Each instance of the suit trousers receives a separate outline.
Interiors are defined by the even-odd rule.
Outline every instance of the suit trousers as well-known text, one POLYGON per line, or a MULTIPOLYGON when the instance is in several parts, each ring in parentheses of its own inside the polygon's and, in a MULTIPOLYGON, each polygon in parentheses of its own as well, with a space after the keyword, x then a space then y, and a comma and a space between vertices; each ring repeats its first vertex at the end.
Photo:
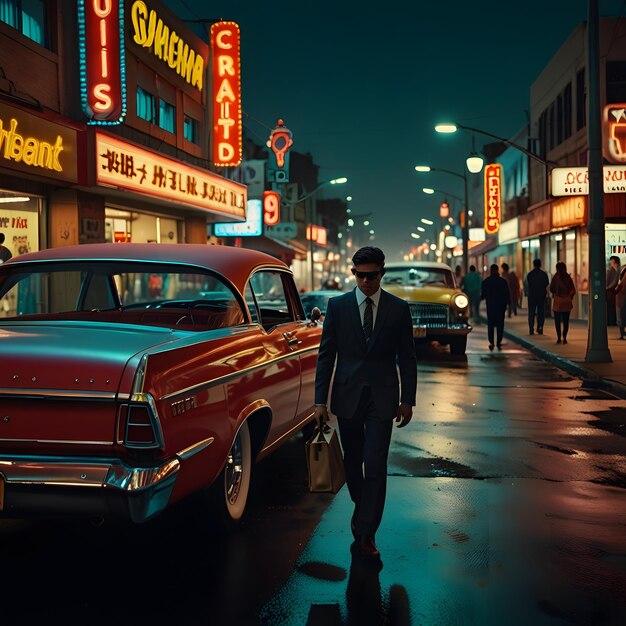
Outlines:
POLYGON ((536 298, 529 295, 528 298, 528 318, 529 328, 532 332, 534 330, 535 314, 537 318, 537 330, 542 330, 545 322, 545 297, 536 298))
POLYGON ((494 345, 494 328, 496 332, 496 342, 499 346, 502 342, 506 310, 491 312, 488 310, 487 314, 488 326, 488 338, 489 344, 494 345))
POLYGON ((381 521, 385 502, 387 477, 387 460, 393 424, 393 415, 382 419, 376 409, 370 387, 366 385, 362 392, 357 410, 351 418, 347 419, 338 416, 339 431, 344 455, 344 464, 347 484, 351 498, 355 505, 352 520, 358 535, 374 537, 381 521))

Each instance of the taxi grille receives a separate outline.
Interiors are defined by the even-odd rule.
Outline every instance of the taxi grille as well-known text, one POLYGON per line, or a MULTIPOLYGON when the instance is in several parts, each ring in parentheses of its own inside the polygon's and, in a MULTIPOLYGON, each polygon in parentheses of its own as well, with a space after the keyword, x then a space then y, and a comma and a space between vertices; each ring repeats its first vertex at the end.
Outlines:
POLYGON ((448 313, 449 309, 448 305, 420 303, 410 303, 410 307, 413 324, 415 326, 420 326, 428 328, 447 328, 448 324, 448 313))

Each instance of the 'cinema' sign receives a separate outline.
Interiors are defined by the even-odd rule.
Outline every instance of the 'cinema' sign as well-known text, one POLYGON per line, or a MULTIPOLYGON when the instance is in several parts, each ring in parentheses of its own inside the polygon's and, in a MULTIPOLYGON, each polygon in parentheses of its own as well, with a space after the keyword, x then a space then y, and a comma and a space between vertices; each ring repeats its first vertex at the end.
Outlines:
POLYGON ((239 166, 242 156, 241 76, 240 47, 240 33, 239 26, 233 22, 219 22, 211 25, 211 42, 213 86, 213 161, 216 166, 239 166))
POLYGON ((125 87, 124 38, 124 0, 78 0, 79 54, 81 94, 82 108, 88 119, 87 124, 108 125, 120 124, 126 115, 125 87))
POLYGON ((494 234, 498 232, 500 225, 502 209, 502 168, 501 164, 489 164, 485 166, 484 175, 484 227, 486 234, 494 234))

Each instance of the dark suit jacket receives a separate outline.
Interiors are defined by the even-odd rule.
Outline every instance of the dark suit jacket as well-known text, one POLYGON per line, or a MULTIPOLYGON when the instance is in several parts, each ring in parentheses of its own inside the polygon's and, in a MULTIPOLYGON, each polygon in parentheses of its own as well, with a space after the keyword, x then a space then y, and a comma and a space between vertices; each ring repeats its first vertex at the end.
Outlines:
POLYGON ((331 399, 330 410, 340 418, 351 418, 357 409, 364 385, 370 386, 378 414, 383 418, 396 418, 399 402, 415 405, 417 381, 417 368, 410 310, 406 302, 382 290, 373 332, 369 342, 365 341, 355 292, 352 291, 329 300, 324 323, 317 364, 315 391, 315 404, 326 404, 333 370, 335 371, 331 399), (397 364, 400 372, 401 391, 400 395, 397 364))
POLYGON ((491 315, 501 315, 510 303, 510 294, 508 285, 505 279, 498 275, 491 275, 484 279, 482 285, 481 298, 485 299, 486 303, 488 317, 491 315))

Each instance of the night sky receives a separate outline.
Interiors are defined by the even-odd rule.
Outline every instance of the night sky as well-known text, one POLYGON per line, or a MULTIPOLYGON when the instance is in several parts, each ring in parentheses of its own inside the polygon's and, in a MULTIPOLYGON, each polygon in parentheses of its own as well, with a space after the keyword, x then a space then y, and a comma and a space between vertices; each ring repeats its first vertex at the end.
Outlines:
MULTIPOLYGON (((244 125, 258 142, 265 142, 278 117, 293 131, 294 151, 311 153, 320 170, 320 181, 346 175, 348 184, 330 189, 352 196, 352 213, 373 213, 372 226, 376 231, 376 244, 385 250, 388 260, 398 259, 415 242, 408 237, 422 217, 434 218, 443 197, 422 194, 425 185, 462 197, 462 181, 445 174, 417 174, 413 166, 419 163, 461 172, 471 147, 471 134, 460 132, 453 136, 437 135, 432 128, 437 121, 452 120, 509 138, 526 125, 530 86, 578 23, 587 19, 588 3, 582 0, 525 0, 521 2, 461 2, 457 0, 377 3, 334 0, 260 2, 256 0, 165 0, 181 19, 220 18, 238 21, 242 32, 242 77, 244 125)), ((626 15, 626 1, 600 0, 600 16, 626 15)), ((477 147, 490 140, 477 136, 477 147)))

